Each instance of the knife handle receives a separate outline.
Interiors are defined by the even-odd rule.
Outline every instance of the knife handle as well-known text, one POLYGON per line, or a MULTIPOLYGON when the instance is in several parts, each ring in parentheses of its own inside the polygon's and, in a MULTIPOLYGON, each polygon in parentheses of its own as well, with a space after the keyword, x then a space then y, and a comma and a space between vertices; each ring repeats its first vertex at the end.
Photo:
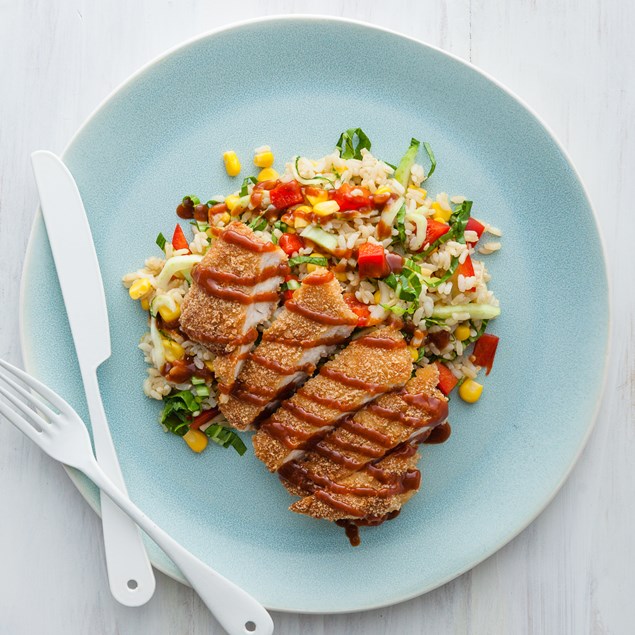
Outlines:
MULTIPOLYGON (((101 513, 107 569, 111 593, 117 601, 124 605, 133 607, 145 604, 153 595, 156 583, 152 568, 142 538, 141 532, 135 523, 106 496, 101 496, 101 513)), ((121 491, 127 496, 127 492, 108 425, 102 401, 95 368, 83 370, 82 376, 86 394, 92 429, 97 461, 103 470, 121 491)))

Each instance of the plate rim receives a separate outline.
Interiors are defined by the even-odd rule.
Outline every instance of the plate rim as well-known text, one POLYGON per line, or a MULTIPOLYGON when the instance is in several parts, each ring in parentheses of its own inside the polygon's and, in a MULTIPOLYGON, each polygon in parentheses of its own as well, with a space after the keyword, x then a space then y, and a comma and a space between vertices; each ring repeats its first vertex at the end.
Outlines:
MULTIPOLYGON (((389 34, 432 50, 455 61, 483 77, 516 102, 536 120, 547 134, 571 170, 592 213, 592 218, 598 237, 607 292, 606 308, 607 325, 604 343, 604 357, 598 397, 591 417, 577 449, 561 478, 550 493, 533 512, 506 536, 484 554, 480 554, 442 579, 395 599, 361 606, 354 608, 324 610, 290 608, 283 606, 268 605, 266 609, 284 613, 324 615, 347 614, 383 608, 399 604, 421 596, 448 583, 488 559, 513 540, 542 514, 562 488, 579 460, 597 423, 607 384, 613 327, 612 287, 606 243, 597 212, 582 177, 565 148, 553 130, 537 112, 522 98, 500 81, 471 62, 428 42, 392 29, 380 26, 361 20, 325 14, 275 14, 232 22, 200 33, 173 46, 146 62, 108 93, 90 113, 68 141, 60 155, 63 160, 78 137, 108 103, 120 92, 148 70, 173 54, 198 42, 216 35, 261 23, 294 21, 309 23, 329 22, 356 26, 389 34)), ((27 272, 33 256, 33 247, 36 228, 43 219, 38 203, 24 253, 19 292, 18 326, 20 347, 25 370, 29 373, 34 366, 32 350, 27 343, 25 328, 25 305, 27 272)), ((77 471, 62 464, 70 480, 97 515, 101 518, 100 497, 95 496, 77 471)), ((178 570, 170 570, 150 557, 152 566, 171 578, 191 588, 191 586, 178 570)))

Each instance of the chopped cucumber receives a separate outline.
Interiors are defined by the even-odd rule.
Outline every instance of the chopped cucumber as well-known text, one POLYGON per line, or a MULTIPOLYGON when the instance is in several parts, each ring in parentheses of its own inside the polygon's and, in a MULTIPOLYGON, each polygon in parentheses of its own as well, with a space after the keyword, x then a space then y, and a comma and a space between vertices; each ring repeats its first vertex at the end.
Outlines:
POLYGON ((405 201, 404 197, 400 197, 386 205, 382 213, 380 221, 387 227, 392 228, 396 218, 405 201))
POLYGON ((486 304, 469 303, 465 305, 449 306, 439 306, 434 309, 431 317, 441 319, 450 319, 454 313, 468 313, 471 319, 482 320, 487 320, 492 319, 500 315, 501 311, 499 307, 486 304))
POLYGON ((167 260, 161 272, 156 280, 158 289, 166 289, 171 278, 178 272, 189 272, 193 266, 201 261, 203 257, 200 255, 184 255, 180 256, 175 256, 167 260))
POLYGON ((210 390, 208 386, 204 384, 196 384, 198 385, 193 385, 192 390, 197 396, 202 397, 206 397, 210 396, 210 390))
POLYGON ((411 170, 416 160, 420 145, 420 141, 412 138, 408 149, 400 161, 393 177, 405 188, 407 188, 410 177, 411 170))
POLYGON ((338 241, 336 236, 327 232, 320 227, 315 225, 310 225, 302 231, 301 235, 303 238, 307 238, 315 243, 330 253, 334 253, 337 248, 338 241))

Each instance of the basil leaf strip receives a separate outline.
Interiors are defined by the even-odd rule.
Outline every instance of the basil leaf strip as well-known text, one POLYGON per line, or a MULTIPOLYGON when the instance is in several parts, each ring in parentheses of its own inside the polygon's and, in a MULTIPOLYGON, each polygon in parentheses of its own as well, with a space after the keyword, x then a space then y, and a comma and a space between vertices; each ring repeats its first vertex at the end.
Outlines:
POLYGON ((341 159, 362 159, 361 150, 364 149, 371 150, 371 141, 360 127, 348 129, 341 134, 335 146, 340 152, 341 159), (356 136, 357 142, 354 141, 356 136))

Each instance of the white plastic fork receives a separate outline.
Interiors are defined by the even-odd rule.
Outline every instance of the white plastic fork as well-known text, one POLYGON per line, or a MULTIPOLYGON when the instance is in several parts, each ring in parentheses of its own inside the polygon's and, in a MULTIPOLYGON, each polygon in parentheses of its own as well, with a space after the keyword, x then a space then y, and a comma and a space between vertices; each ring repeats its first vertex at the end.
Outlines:
POLYGON ((100 467, 94 457, 88 431, 81 419, 69 404, 53 391, 37 380, 4 360, 0 360, 0 393, 6 400, 0 400, 0 413, 52 458, 81 471, 88 477, 156 542, 178 567, 212 613, 230 635, 270 635, 273 631, 273 621, 265 608, 246 592, 201 561, 183 547, 149 518, 117 488, 100 467), (15 380, 17 378, 32 391, 27 390, 15 380))

